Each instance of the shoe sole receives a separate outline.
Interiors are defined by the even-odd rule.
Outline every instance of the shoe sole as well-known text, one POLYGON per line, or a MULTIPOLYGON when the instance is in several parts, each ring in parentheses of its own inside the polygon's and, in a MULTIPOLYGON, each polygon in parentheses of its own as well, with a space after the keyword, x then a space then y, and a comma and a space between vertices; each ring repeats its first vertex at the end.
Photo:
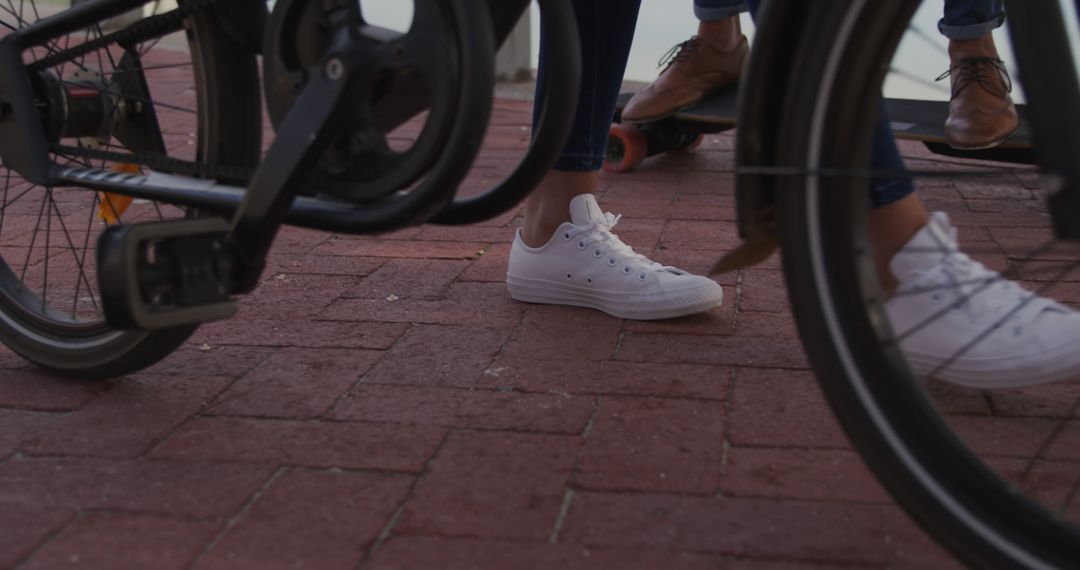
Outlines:
MULTIPOLYGON (((1000 372, 1004 367, 997 367, 995 371, 980 369, 962 370, 952 366, 932 376, 930 374, 940 366, 942 360, 933 358, 919 358, 908 354, 909 365, 918 381, 924 381, 931 378, 974 389, 984 389, 995 390, 1020 388, 1051 383, 1080 376, 1080 362, 1052 369, 1037 370, 1033 366, 1033 371, 1025 373, 1014 373, 1000 372)), ((1035 362, 1043 359, 1039 357, 1031 357, 1035 362)))
POLYGON ((966 151, 985 150, 995 148, 999 146, 1015 134, 1019 130, 1019 125, 1006 135, 998 139, 985 144, 975 145, 966 145, 956 144, 950 141, 946 141, 949 147, 958 150, 966 151))
POLYGON ((628 118, 624 115, 620 113, 620 123, 639 125, 659 121, 673 116, 694 107, 698 105, 703 101, 717 94, 729 89, 733 89, 737 88, 738 82, 737 82, 722 85, 711 90, 703 95, 699 98, 676 109, 652 117, 644 118, 628 118))
POLYGON ((624 116, 621 117, 621 122, 625 124, 640 125, 656 122, 673 116, 681 112, 691 108, 701 102, 698 100, 678 108, 666 113, 646 118, 628 118, 624 116))
POLYGON ((657 320, 674 318, 696 314, 721 305, 723 300, 722 288, 719 292, 718 298, 703 292, 689 293, 675 299, 666 299, 649 302, 628 303, 614 302, 590 292, 574 289, 544 281, 508 277, 507 283, 511 296, 514 300, 531 303, 575 306, 599 310, 615 317, 632 320, 657 320))

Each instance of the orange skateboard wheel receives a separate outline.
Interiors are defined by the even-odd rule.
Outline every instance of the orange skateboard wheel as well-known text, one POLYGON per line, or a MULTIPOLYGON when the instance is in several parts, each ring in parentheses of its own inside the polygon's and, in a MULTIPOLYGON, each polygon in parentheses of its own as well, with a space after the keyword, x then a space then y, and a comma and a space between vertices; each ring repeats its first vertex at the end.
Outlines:
POLYGON ((630 171, 642 162, 647 156, 648 147, 645 135, 640 128, 635 125, 615 123, 611 126, 605 153, 605 160, 603 168, 606 172, 616 173, 630 171))

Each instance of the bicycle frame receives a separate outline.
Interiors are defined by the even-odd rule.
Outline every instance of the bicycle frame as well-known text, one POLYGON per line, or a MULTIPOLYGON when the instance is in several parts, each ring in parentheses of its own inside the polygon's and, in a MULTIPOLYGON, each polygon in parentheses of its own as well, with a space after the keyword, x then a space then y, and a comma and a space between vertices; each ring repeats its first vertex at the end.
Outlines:
MULTIPOLYGON (((19 108, 4 113, 16 119, 0 125, 0 152, 10 166, 32 182, 43 185, 68 185, 212 211, 232 216, 245 201, 248 187, 210 180, 156 174, 148 176, 128 175, 82 168, 63 168, 49 162, 46 152, 47 144, 36 125, 19 123, 19 118, 31 116, 32 98, 27 88, 14 95, 0 94, 2 100, 15 99, 19 108)), ((571 116, 576 105, 580 60, 573 23, 567 22, 564 14, 557 14, 546 22, 551 29, 568 30, 561 42, 551 42, 557 78, 549 83, 543 97, 542 121, 537 127, 532 146, 519 167, 507 180, 487 193, 451 203, 432 219, 432 223, 455 224, 471 223, 499 215, 515 205, 529 193, 553 162, 569 131, 570 123, 559 118, 571 116)), ((17 75, 20 67, 18 50, 82 28, 148 4, 151 0, 93 0, 30 25, 0 42, 0 85, 17 85, 26 81, 17 75), (7 69, 12 77, 3 76, 7 69)), ((358 205, 339 201, 297 196, 284 214, 283 224, 340 233, 363 234, 392 230, 417 217, 374 207, 370 204, 358 205), (387 224, 388 216, 396 220, 387 224)), ((263 0, 226 1, 230 21, 234 21, 240 43, 255 51, 261 51, 264 19, 246 17, 264 4, 263 0)), ((487 0, 496 46, 505 41, 528 4, 526 0, 487 0)))

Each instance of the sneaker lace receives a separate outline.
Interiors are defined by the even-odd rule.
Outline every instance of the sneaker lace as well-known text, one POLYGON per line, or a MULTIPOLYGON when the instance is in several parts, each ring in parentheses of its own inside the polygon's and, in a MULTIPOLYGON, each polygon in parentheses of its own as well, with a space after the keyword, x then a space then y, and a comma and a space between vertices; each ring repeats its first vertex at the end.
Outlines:
POLYGON ((948 251, 940 263, 919 273, 913 281, 914 291, 932 294, 937 291, 952 289, 957 290, 959 298, 949 308, 964 311, 972 322, 987 319, 992 319, 991 327, 996 328, 1008 320, 1016 320, 1020 324, 1025 324, 1036 318, 1043 309, 1053 304, 1052 300, 1040 297, 983 265, 957 250, 948 251))
POLYGON ((674 46, 667 51, 659 60, 657 67, 665 69, 677 63, 685 61, 696 52, 701 42, 700 37, 695 35, 689 39, 674 46))
POLYGON ((571 238, 578 238, 585 248, 594 247, 608 258, 613 259, 635 271, 661 269, 662 266, 643 255, 636 252, 611 231, 621 218, 621 215, 616 215, 606 211, 602 220, 598 220, 586 225, 579 225, 577 229, 571 233, 571 238))
POLYGON ((980 56, 975 56, 961 59, 936 78, 935 81, 941 81, 951 76, 953 71, 957 72, 956 79, 952 88, 952 94, 954 98, 971 84, 977 84, 990 93, 1002 99, 1006 99, 1013 89, 1012 82, 1002 60, 996 57, 980 56), (1004 88, 1004 93, 997 83, 990 79, 996 74, 1004 88))

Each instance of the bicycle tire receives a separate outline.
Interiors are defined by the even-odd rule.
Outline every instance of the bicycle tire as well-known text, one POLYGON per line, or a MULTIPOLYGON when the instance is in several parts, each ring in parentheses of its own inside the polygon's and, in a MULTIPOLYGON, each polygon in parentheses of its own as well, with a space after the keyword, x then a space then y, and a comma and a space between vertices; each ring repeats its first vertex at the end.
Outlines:
MULTIPOLYGON (((66 305, 49 298, 47 262, 45 288, 39 291, 25 282, 28 268, 17 269, 18 260, 9 255, 0 257, 0 340, 22 357, 58 375, 82 379, 98 379, 122 376, 149 366, 173 352, 193 334, 197 326, 186 326, 157 331, 120 330, 110 327, 102 314, 87 316, 67 313, 66 305)), ((252 166, 259 160, 261 132, 261 109, 255 54, 244 47, 212 10, 204 10, 185 17, 183 26, 195 89, 195 119, 194 161, 209 165, 252 166)), ((83 274, 85 261, 96 259, 92 252, 83 251, 75 256, 78 267, 68 269, 68 274, 77 270, 76 282, 85 282, 91 302, 96 293, 94 280, 83 274)), ((52 197, 55 189, 38 187, 43 194, 42 203, 50 202, 48 223, 52 223, 52 210, 58 200, 52 197)), ((117 74, 115 60, 109 53, 104 59, 99 52, 102 67, 112 65, 112 73, 117 74)), ((5 190, 0 212, 14 205, 5 190)), ((174 80, 165 76, 159 89, 164 94, 174 80)), ((188 217, 202 215, 198 211, 186 210, 175 215, 188 217)), ((44 223, 39 215, 34 231, 35 238, 44 223)), ((77 285, 72 307, 82 302, 77 285)), ((57 205, 55 209, 61 223, 65 216, 57 205)), ((13 172, 4 168, 9 185, 13 172)), ((51 258, 47 241, 44 258, 51 258)), ((96 228, 87 227, 87 236, 96 228)), ((73 250, 78 246, 68 238, 73 250)), ((84 59, 79 66, 89 67, 84 59)), ((97 240, 89 237, 86 243, 97 240)))
MULTIPOLYGON (((778 176, 775 182, 784 274, 800 336, 828 403, 862 458, 897 501, 928 532, 964 562, 979 568, 1065 568, 1080 560, 1080 530, 1014 490, 979 460, 951 431, 930 404, 905 361, 888 323, 868 236, 866 176, 818 175, 822 172, 868 171, 870 139, 878 114, 877 102, 890 59, 918 1, 842 1, 816 3, 808 12, 792 65, 779 72, 791 74, 776 138, 776 166, 798 174, 778 176)), ((770 8, 781 18, 786 9, 777 1, 770 8)))

